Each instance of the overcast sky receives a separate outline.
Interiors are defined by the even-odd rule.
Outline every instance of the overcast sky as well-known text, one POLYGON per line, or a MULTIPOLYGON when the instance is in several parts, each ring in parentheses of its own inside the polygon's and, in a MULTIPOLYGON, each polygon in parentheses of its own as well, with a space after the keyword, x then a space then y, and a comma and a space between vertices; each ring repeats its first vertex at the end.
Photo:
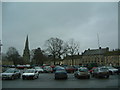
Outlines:
POLYGON ((110 49, 114 49, 118 48, 118 3, 116 2, 110 2, 112 3, 106 2, 101 3, 99 2, 95 2, 97 3, 91 2, 84 2, 86 3, 80 2, 69 2, 63 3, 57 2, 59 3, 52 2, 48 3, 47 1, 46 3, 40 2, 16 2, 18 3, 12 2, 4 2, 2 5, 2 25, 3 35, 2 39, 3 45, 3 52, 7 51, 8 47, 13 46, 18 50, 21 55, 22 55, 27 34, 28 34, 29 38, 29 44, 30 50, 36 48, 41 47, 42 49, 46 48, 44 46, 45 41, 52 37, 57 37, 65 41, 66 41, 72 38, 79 42, 80 42, 80 52, 82 52, 87 49, 89 48, 94 49, 98 48, 98 42, 97 33, 99 34, 99 38, 100 46, 104 48, 105 47, 109 47, 110 49))

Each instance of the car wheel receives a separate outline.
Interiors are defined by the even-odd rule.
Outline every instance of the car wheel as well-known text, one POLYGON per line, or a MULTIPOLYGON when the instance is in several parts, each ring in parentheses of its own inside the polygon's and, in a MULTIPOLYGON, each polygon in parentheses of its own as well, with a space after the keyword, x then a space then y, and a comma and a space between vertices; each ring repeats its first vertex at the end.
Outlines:
POLYGON ((94 74, 92 74, 92 77, 94 77, 94 74))
POLYGON ((20 78, 20 76, 22 75, 18 75, 19 80, 20 78))
POLYGON ((37 75, 36 80, 38 77, 37 75))
POLYGON ((36 79, 35 76, 32 78, 33 80, 36 79))
POLYGON ((55 77, 54 79, 56 80, 58 78, 55 77))
POLYGON ((13 81, 15 79, 13 75, 11 78, 13 81))
POLYGON ((87 76, 87 79, 90 79, 90 76, 87 76))
POLYGON ((109 71, 110 75, 113 75, 112 71, 109 71))
POLYGON ((109 78, 109 75, 107 75, 106 78, 109 78))
POLYGON ((25 80, 24 76, 22 79, 25 80))
POLYGON ((96 78, 98 78, 98 76, 96 75, 93 76, 96 78))
POLYGON ((73 76, 76 78, 76 75, 73 76))
POLYGON ((79 75, 78 77, 77 75, 77 79, 80 79, 79 75))

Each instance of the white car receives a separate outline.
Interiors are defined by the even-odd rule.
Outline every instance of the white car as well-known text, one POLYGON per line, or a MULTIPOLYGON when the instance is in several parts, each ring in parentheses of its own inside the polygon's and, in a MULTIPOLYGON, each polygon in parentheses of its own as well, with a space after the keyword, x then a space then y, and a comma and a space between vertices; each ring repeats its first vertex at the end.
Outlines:
POLYGON ((108 69, 110 73, 110 74, 114 74, 117 73, 118 69, 115 68, 111 66, 105 66, 107 69, 108 67, 108 69))
POLYGON ((39 74, 37 70, 33 69, 27 69, 27 71, 26 69, 24 73, 23 71, 22 77, 23 81, 25 79, 37 79, 39 76, 39 74))
POLYGON ((42 68, 37 66, 38 67, 34 67, 34 70, 35 68, 38 72, 39 73, 43 73, 44 71, 42 68))

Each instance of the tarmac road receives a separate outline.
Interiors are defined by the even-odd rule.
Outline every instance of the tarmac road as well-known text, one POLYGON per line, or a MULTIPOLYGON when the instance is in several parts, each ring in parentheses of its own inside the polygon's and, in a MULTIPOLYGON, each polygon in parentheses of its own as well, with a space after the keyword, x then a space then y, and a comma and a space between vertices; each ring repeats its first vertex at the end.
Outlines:
POLYGON ((82 79, 76 79, 73 74, 68 74, 68 79, 66 80, 55 80, 54 77, 54 73, 43 73, 41 74, 40 74, 38 79, 32 80, 24 80, 20 79, 10 80, 3 80, 2 83, 2 88, 118 88, 118 76, 120 75, 110 75, 109 79, 102 78, 98 79, 99 78, 82 79))

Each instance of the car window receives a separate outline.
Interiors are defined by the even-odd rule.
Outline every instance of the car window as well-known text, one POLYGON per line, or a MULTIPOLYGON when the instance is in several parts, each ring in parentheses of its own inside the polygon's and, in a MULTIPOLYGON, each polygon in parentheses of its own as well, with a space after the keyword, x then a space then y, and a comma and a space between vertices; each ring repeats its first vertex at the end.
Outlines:
POLYGON ((34 73, 36 71, 34 70, 26 70, 25 73, 34 73))

